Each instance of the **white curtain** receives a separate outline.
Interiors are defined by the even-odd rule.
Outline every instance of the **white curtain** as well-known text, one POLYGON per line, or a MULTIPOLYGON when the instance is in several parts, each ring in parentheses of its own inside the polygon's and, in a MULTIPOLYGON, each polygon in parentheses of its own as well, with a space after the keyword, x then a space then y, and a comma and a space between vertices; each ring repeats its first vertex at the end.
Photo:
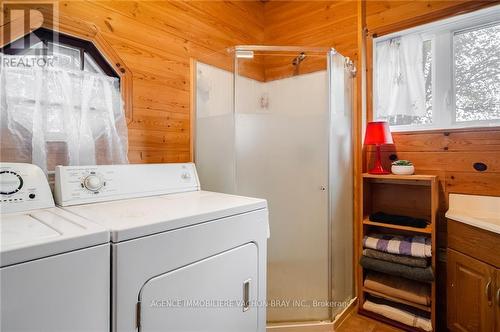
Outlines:
POLYGON ((376 76, 375 105, 377 117, 400 116, 423 116, 426 114, 425 99, 425 84, 423 66, 423 38, 418 34, 413 34, 383 41, 376 44, 376 76))
POLYGON ((33 162, 47 172, 52 170, 56 164, 77 165, 108 164, 127 163, 127 130, 118 80, 112 77, 83 71, 74 71, 58 67, 20 66, 5 65, 17 62, 4 60, 10 56, 3 55, 0 75, 1 129, 1 153, 0 157, 2 161, 33 162))

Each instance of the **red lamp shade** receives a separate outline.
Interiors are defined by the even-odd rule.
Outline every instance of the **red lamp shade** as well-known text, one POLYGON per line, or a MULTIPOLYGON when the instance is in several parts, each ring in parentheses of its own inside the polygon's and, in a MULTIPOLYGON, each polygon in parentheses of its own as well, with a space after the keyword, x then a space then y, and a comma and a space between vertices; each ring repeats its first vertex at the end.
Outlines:
POLYGON ((382 121, 378 121, 376 122, 369 122, 367 126, 365 138, 364 143, 366 145, 393 144, 393 141, 388 122, 382 121))
POLYGON ((376 158, 374 166, 369 172, 371 174, 388 174, 391 172, 385 171, 383 167, 381 162, 381 158, 380 145, 385 144, 393 144, 393 141, 388 122, 383 121, 379 121, 375 122, 369 122, 367 126, 364 144, 367 145, 376 145, 376 158))

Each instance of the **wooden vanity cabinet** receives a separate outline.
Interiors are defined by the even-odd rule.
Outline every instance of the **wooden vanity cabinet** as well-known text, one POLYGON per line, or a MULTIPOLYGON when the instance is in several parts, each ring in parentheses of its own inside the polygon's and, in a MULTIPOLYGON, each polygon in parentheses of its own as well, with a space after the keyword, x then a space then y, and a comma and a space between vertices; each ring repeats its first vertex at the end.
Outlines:
POLYGON ((500 252, 500 236, 496 234, 450 220, 448 224, 447 275, 447 323, 449 331, 472 332, 500 332, 500 267, 497 260, 500 252), (470 242, 476 242, 478 246, 472 246, 470 242))
POLYGON ((487 264, 451 249, 447 249, 448 307, 448 328, 453 331, 488 332, 493 331, 494 318, 496 307, 493 302, 493 290, 495 279, 495 269, 487 264))

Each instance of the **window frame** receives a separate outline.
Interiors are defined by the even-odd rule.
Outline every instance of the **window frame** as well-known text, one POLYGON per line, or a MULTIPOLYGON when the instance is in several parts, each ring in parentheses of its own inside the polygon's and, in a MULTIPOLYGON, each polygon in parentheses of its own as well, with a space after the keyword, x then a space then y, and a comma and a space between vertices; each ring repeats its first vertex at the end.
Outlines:
POLYGON ((418 33, 422 34, 424 40, 431 40, 432 60, 432 124, 395 125, 391 125, 391 132, 403 132, 445 130, 476 128, 485 128, 500 127, 500 119, 488 120, 477 120, 460 122, 456 121, 456 98, 455 75, 455 55, 454 38, 456 34, 463 31, 479 29, 500 24, 500 4, 488 8, 457 16, 421 25, 411 28, 391 33, 378 37, 373 37, 372 46, 372 84, 373 93, 371 103, 373 120, 378 120, 375 102, 377 90, 376 81, 377 43, 409 34, 418 33), (436 47, 440 40, 440 47, 436 47), (445 69, 449 73, 442 73, 445 69), (439 68, 440 74, 436 74, 439 68))
MULTIPOLYGON (((0 49, 0 52, 9 55, 26 55, 30 52, 35 51, 31 47, 35 45, 35 42, 42 41, 46 46, 49 42, 55 45, 68 46, 79 50, 80 54, 80 70, 84 71, 85 55, 86 54, 91 57, 94 62, 98 65, 105 75, 120 79, 119 75, 102 55, 92 42, 41 27, 6 45, 0 49), (33 40, 32 35, 36 36, 38 40, 33 40), (20 44, 24 46, 17 48, 13 46, 20 45, 20 44)), ((47 48, 45 48, 35 54, 36 55, 47 55, 47 48)))

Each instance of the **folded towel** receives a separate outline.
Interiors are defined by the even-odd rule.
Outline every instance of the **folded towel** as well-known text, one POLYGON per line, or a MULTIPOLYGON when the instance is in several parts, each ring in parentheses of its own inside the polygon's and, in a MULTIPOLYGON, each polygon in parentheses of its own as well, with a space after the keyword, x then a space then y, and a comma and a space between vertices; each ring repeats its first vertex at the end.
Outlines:
POLYGON ((431 320, 395 307, 385 304, 378 304, 373 302, 369 300, 366 300, 363 305, 363 309, 383 316, 406 325, 421 329, 429 332, 433 331, 432 326, 431 320))
POLYGON ((387 214, 382 212, 378 212, 370 215, 368 219, 375 222, 379 222, 398 225, 414 227, 419 228, 425 228, 429 224, 428 220, 406 216, 387 214))
POLYGON ((380 272, 413 280, 424 282, 432 282, 434 278, 432 267, 423 268, 417 267, 413 267, 401 264, 394 263, 376 259, 364 256, 362 256, 360 262, 361 266, 366 269, 380 272))
POLYGON ((382 293, 392 297, 427 306, 431 305, 431 289, 430 284, 409 280, 407 279, 376 272, 369 272, 364 281, 364 286, 368 289, 382 293))
POLYGON ((429 319, 431 318, 431 314, 429 311, 425 311, 417 308, 416 307, 385 299, 381 297, 375 296, 368 294, 366 297, 366 299, 376 304, 387 305, 410 313, 424 318, 429 319))
POLYGON ((373 249, 393 254, 404 255, 415 257, 432 257, 431 248, 431 239, 423 236, 404 236, 384 234, 371 234, 364 237, 363 244, 365 248, 373 249))
POLYGON ((377 250, 371 249, 363 249, 363 255, 369 257, 391 262, 410 266, 421 267, 423 268, 429 266, 429 260, 426 258, 414 257, 402 255, 397 255, 377 250))

